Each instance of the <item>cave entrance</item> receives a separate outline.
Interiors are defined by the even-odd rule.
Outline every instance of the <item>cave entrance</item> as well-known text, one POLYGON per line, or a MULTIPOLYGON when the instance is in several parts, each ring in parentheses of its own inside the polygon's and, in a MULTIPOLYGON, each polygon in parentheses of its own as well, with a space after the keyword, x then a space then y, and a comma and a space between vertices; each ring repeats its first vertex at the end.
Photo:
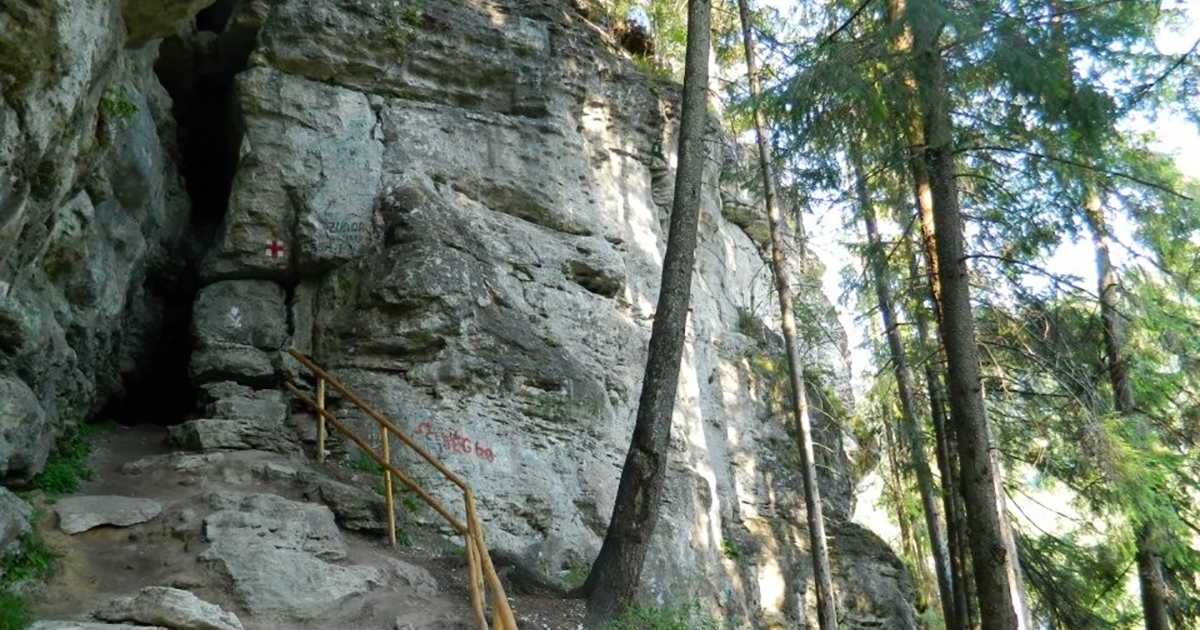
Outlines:
POLYGON ((152 274, 146 281, 146 291, 161 300, 162 308, 156 339, 146 356, 133 371, 124 375, 124 392, 110 400, 100 414, 100 418, 113 420, 123 425, 153 424, 160 425, 177 424, 187 419, 194 409, 196 400, 196 391, 190 380, 188 369, 191 351, 190 327, 191 321, 191 305, 196 293, 195 268, 188 264, 177 270, 184 275, 161 273, 152 274))
POLYGON ((215 240, 227 208, 242 133, 234 112, 233 78, 246 67, 258 29, 239 22, 234 14, 239 3, 232 0, 220 0, 196 16, 196 30, 162 40, 154 69, 159 81, 173 99, 172 112, 176 125, 178 153, 177 160, 191 203, 189 224, 180 247, 180 255, 170 268, 150 271, 145 284, 146 291, 161 302, 161 317, 152 349, 124 379, 124 393, 110 401, 100 415, 123 424, 178 424, 196 412, 197 392, 188 371, 192 350, 191 326, 193 305, 200 287, 199 269, 204 257, 215 240))

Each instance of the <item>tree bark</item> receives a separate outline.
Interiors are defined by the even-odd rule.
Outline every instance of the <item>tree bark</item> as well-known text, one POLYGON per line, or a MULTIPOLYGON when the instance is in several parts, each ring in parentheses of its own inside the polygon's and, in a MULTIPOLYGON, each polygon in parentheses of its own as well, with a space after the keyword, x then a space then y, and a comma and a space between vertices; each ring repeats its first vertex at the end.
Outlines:
POLYGON ((955 584, 949 558, 949 552, 936 499, 936 490, 925 447, 925 440, 919 424, 915 391, 897 322, 896 312, 890 286, 890 275, 877 224, 876 214, 865 179, 861 156, 856 147, 851 146, 849 152, 856 179, 856 190, 868 240, 867 256, 874 281, 880 315, 897 385, 902 422, 910 465, 915 473, 934 564, 939 596, 946 627, 957 630, 960 626, 955 605, 955 584))
MULTIPOLYGON (((1146 431, 1137 417, 1132 384, 1128 374, 1128 358, 1125 353, 1124 322, 1120 313, 1120 288, 1110 254, 1109 236, 1099 197, 1094 191, 1089 191, 1085 204, 1085 216, 1093 235, 1106 361, 1116 411, 1144 435, 1146 431)), ((1161 560, 1152 548, 1153 528, 1147 524, 1137 525, 1135 533, 1136 558, 1146 630, 1170 630, 1167 590, 1161 560)))
POLYGON ((661 495, 668 462, 668 447, 685 337, 695 253, 702 178, 706 154, 705 140, 708 118, 706 95, 710 36, 710 0, 689 0, 684 85, 675 189, 660 288, 636 422, 619 483, 615 504, 604 542, 584 588, 588 598, 585 626, 594 629, 619 616, 635 597, 645 559, 659 515, 661 495))
POLYGON ((944 76, 944 62, 937 42, 941 24, 930 10, 914 15, 914 41, 916 77, 926 136, 925 159, 929 169, 938 278, 941 289, 941 337, 947 354, 949 399, 961 465, 962 485, 968 520, 974 573, 983 630, 1024 630, 1030 626, 1012 534, 1009 528, 999 474, 992 453, 992 442, 983 391, 977 343, 975 337, 961 216, 951 143, 952 127, 944 76))
MULTIPOLYGON (((781 212, 778 207, 774 176, 772 172, 764 118, 756 102, 753 113, 757 139, 759 162, 763 181, 771 244, 771 261, 781 313, 781 323, 789 368, 793 417, 799 442, 809 538, 816 590, 818 623, 820 630, 837 630, 836 610, 820 492, 815 463, 812 433, 806 392, 803 380, 803 366, 800 361, 794 317, 791 301, 792 287, 783 245, 781 212)), ((749 83, 752 99, 757 99, 760 92, 756 68, 749 11, 746 0, 739 0, 739 10, 749 83)))

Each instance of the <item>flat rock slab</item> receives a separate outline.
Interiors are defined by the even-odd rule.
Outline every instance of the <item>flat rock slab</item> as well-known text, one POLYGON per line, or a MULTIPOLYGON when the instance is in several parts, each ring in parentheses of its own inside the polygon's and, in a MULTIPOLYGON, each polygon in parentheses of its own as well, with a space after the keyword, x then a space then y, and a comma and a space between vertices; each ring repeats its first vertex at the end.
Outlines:
POLYGON ((140 624, 165 626, 177 630, 244 630, 238 617, 214 604, 202 600, 189 591, 168 587, 155 586, 143 588, 136 597, 117 598, 95 612, 93 617, 108 622, 134 622, 140 624))
POLYGON ((295 501, 271 494, 250 494, 237 492, 222 491, 209 494, 205 500, 216 510, 204 519, 204 539, 215 544, 267 541, 275 548, 300 551, 329 560, 345 558, 346 549, 332 512, 324 505, 295 501))
POLYGON ((289 438, 283 433, 282 424, 242 418, 244 419, 196 419, 168 428, 168 440, 173 444, 185 449, 204 452, 222 450, 242 450, 255 449, 279 452, 285 452, 293 448, 289 442, 289 438))
POLYGON ((341 609, 349 602, 387 583, 386 574, 377 568, 364 566, 341 566, 324 561, 307 552, 274 547, 272 540, 231 537, 216 542, 199 557, 209 562, 230 581, 234 593, 248 614, 301 621, 321 618, 341 609))
POLYGON ((60 529, 67 534, 76 534, 100 526, 114 526, 123 527, 146 522, 158 516, 162 508, 158 502, 149 499, 129 497, 95 495, 97 496, 77 496, 60 498, 56 505, 60 529))

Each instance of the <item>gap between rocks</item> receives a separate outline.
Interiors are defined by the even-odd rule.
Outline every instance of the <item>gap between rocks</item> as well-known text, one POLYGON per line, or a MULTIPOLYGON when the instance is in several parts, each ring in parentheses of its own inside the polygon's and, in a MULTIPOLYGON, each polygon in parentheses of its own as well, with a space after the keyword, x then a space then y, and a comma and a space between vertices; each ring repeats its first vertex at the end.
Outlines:
POLYGON ((237 2, 231 0, 219 0, 196 17, 197 30, 163 40, 155 66, 156 75, 173 100, 172 113, 176 122, 177 159, 191 204, 188 230, 175 265, 152 273, 146 280, 146 288, 162 302, 162 317, 153 349, 135 370, 124 375, 124 392, 108 402, 98 415, 126 425, 145 424, 173 425, 183 421, 196 407, 197 392, 187 371, 192 351, 191 331, 193 306, 200 288, 199 267, 214 241, 226 212, 242 131, 235 116, 233 78, 246 67, 257 29, 231 27, 237 2))

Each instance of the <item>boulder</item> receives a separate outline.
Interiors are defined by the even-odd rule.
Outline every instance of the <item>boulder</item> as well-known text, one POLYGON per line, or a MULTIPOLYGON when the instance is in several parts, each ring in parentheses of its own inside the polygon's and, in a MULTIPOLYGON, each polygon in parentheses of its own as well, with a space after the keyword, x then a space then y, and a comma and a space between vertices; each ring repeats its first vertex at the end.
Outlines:
POLYGON ((193 353, 189 365, 189 374, 194 382, 233 379, 249 383, 267 385, 277 380, 277 368, 273 360, 273 353, 246 345, 216 342, 196 349, 193 353))
MULTIPOLYGON (((303 472, 296 475, 295 480, 302 486, 305 499, 320 501, 329 507, 335 514, 338 524, 347 529, 372 533, 382 533, 386 531, 386 509, 384 498, 374 491, 361 487, 356 487, 336 481, 318 473, 303 472)), ((401 510, 398 500, 395 504, 397 511, 401 510)), ((397 480, 396 486, 400 485, 397 480)))
POLYGON ((204 537, 212 544, 199 558, 209 562, 228 579, 239 601, 250 614, 298 620, 317 619, 352 598, 384 583, 386 576, 379 569, 358 566, 346 567, 328 562, 346 557, 346 551, 332 512, 323 505, 293 501, 275 495, 216 492, 208 496, 208 502, 216 511, 204 519, 204 537))
POLYGON ((60 498, 54 506, 58 516, 60 529, 67 534, 77 534, 96 527, 105 526, 125 527, 146 522, 156 518, 163 508, 158 502, 149 499, 118 496, 74 496, 60 498))
MULTIPOLYGON (((17 378, 0 375, 0 479, 8 478, 26 482, 43 469, 53 444, 54 430, 35 395, 25 383, 17 378)), ((0 335, 3 335, 3 317, 0 317, 0 335)))
POLYGON ((189 369, 194 382, 233 380, 241 382, 262 384, 270 382, 277 370, 278 351, 287 339, 287 315, 285 292, 276 282, 265 280, 223 280, 208 285, 200 290, 193 307, 192 333, 197 347, 191 359, 189 369))
POLYGON ((243 626, 236 615, 218 606, 204 601, 188 591, 167 587, 154 586, 143 588, 136 596, 119 598, 110 602, 93 613, 94 618, 109 622, 134 622, 138 624, 163 626, 177 630, 243 630, 243 626))
POLYGON ((212 283, 200 290, 195 302, 193 312, 193 337, 201 345, 221 343, 242 345, 265 349, 278 349, 286 338, 286 323, 285 292, 276 282, 262 280, 228 280, 212 283))

